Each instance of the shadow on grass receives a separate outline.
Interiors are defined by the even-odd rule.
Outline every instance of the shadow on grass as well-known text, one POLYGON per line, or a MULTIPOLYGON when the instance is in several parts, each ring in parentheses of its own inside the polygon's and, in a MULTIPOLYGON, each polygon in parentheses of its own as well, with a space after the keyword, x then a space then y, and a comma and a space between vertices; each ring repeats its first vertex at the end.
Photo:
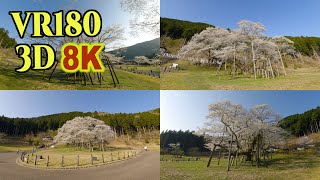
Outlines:
POLYGON ((268 160, 267 163, 268 167, 273 168, 275 168, 281 170, 295 169, 304 168, 316 168, 320 167, 320 161, 319 156, 318 156, 315 154, 298 154, 292 153, 294 154, 282 155, 281 157, 277 157, 271 160, 268 160))
MULTIPOLYGON (((93 83, 93 85, 92 85, 90 80, 87 80, 86 85, 85 85, 84 81, 76 81, 76 83, 74 83, 74 79, 73 78, 67 79, 67 77, 65 73, 61 71, 57 70, 52 76, 51 82, 50 80, 49 82, 49 77, 51 72, 50 70, 45 72, 44 76, 42 71, 29 71, 25 73, 19 73, 14 70, 18 67, 8 65, 4 67, 4 64, 0 64, 0 74, 6 77, 8 81, 7 84, 8 87, 12 87, 11 83, 16 83, 15 81, 21 82, 22 87, 20 88, 28 88, 28 84, 23 84, 26 82, 23 80, 35 80, 41 83, 41 82, 45 83, 58 85, 64 87, 62 86, 70 85, 75 87, 73 88, 114 88, 114 85, 112 81, 111 77, 106 74, 104 75, 104 79, 101 86, 97 78, 96 79, 92 79, 93 83)), ((30 87, 32 87, 32 84, 29 84, 30 87)))

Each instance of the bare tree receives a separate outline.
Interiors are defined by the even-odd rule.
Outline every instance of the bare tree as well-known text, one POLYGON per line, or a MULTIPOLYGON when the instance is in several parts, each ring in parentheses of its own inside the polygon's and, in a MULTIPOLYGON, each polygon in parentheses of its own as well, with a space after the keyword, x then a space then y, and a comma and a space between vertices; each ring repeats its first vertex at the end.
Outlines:
POLYGON ((156 34, 159 34, 160 30, 160 0, 121 0, 121 5, 125 11, 130 12, 133 16, 133 18, 130 23, 133 30, 133 33, 136 34, 140 32, 140 31, 144 31, 156 34))

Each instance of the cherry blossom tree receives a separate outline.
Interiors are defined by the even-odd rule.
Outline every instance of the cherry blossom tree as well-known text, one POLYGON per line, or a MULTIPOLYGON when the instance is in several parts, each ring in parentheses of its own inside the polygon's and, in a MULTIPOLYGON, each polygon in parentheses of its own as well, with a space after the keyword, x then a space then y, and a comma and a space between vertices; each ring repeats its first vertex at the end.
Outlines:
POLYGON ((148 58, 144 56, 136 56, 135 58, 135 62, 136 62, 139 64, 137 65, 146 64, 150 65, 151 63, 149 59, 150 58, 148 58))
POLYGON ((218 73, 220 76, 220 70, 224 64, 225 74, 227 74, 227 66, 230 69, 229 74, 235 76, 239 73, 244 74, 253 73, 255 80, 258 76, 268 78, 274 78, 282 74, 286 76, 287 75, 282 57, 287 54, 291 55, 295 55, 295 51, 293 46, 293 42, 284 37, 277 37, 271 38, 264 35, 265 29, 264 24, 243 20, 238 23, 239 28, 235 30, 231 30, 227 29, 210 27, 198 34, 195 34, 189 42, 179 50, 178 55, 179 58, 190 60, 192 63, 200 65, 206 64, 207 65, 218 65, 218 73), (281 66, 282 71, 278 70, 281 66))
POLYGON ((276 126, 275 122, 279 121, 279 115, 273 112, 270 106, 264 104, 255 106, 249 109, 244 108, 242 105, 234 104, 229 101, 224 101, 209 105, 209 112, 208 119, 198 133, 205 134, 205 136, 209 142, 205 146, 212 151, 212 152, 207 165, 209 167, 216 148, 219 148, 218 165, 220 161, 221 150, 227 151, 228 155, 227 171, 229 171, 232 165, 237 167, 239 160, 239 156, 241 153, 246 161, 252 161, 255 154, 256 164, 258 168, 261 164, 261 157, 265 158, 267 155, 267 150, 273 147, 283 147, 285 144, 285 138, 287 137, 288 133, 276 126))
POLYGON ((94 145, 99 145, 100 149, 104 151, 104 147, 105 143, 110 143, 113 139, 115 133, 110 126, 105 125, 103 121, 89 117, 77 117, 72 120, 68 121, 58 130, 58 134, 54 138, 54 142, 72 145, 83 148, 86 147, 92 151, 94 145))

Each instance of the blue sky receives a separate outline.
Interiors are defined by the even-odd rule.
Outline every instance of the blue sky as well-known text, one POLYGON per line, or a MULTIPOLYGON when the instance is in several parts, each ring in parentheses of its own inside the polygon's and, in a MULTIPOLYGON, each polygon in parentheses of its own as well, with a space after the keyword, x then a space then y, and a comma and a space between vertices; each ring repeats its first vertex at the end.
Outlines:
POLYGON ((4 115, 8 117, 35 117, 41 115, 46 115, 56 113, 76 111, 87 112, 92 112, 96 111, 113 113, 122 112, 130 113, 146 111, 161 107, 159 101, 160 95, 159 91, 111 91, 113 90, 105 91, 39 91, 0 91, 0 115, 4 115))
POLYGON ((202 126, 208 114, 208 105, 214 103, 225 100, 229 100, 234 103, 241 104, 245 107, 249 108, 255 105, 262 104, 269 104, 275 112, 279 113, 283 117, 284 117, 298 113, 302 113, 313 108, 320 106, 320 91, 161 91, 160 95, 161 97, 161 130, 165 130, 169 129, 176 130, 197 130, 197 128, 202 126))
MULTIPOLYGON (((130 13, 124 12, 120 5, 120 0, 96 0, 92 1, 86 0, 74 0, 76 1, 68 0, 9 0, 11 1, 2 2, 0 8, 0 27, 4 27, 5 29, 9 30, 11 37, 15 37, 19 42, 21 42, 12 20, 8 13, 10 11, 30 11, 34 10, 38 11, 43 10, 51 12, 62 10, 67 10, 74 9, 79 11, 84 12, 90 9, 94 9, 99 11, 102 17, 104 27, 116 24, 123 25, 126 29, 126 41, 121 42, 126 46, 157 38, 156 36, 151 33, 141 32, 141 34, 134 37, 130 35, 130 19, 133 19, 130 13)), ((31 22, 29 25, 29 31, 31 28, 31 22)))
POLYGON ((320 36, 320 25, 319 21, 320 15, 320 0, 161 0, 161 17, 165 17, 207 23, 221 27, 234 29, 237 28, 237 22, 243 19, 260 22, 266 26, 267 30, 267 34, 272 36, 279 35, 306 36, 320 36))

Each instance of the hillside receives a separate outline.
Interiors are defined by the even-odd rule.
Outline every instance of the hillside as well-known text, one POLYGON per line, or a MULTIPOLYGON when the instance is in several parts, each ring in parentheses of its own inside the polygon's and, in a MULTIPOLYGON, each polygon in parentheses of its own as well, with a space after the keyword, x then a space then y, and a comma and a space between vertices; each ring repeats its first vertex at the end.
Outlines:
POLYGON ((316 51, 317 54, 320 54, 320 37, 302 37, 304 36, 296 37, 286 36, 286 37, 294 42, 294 45, 296 49, 297 50, 304 55, 309 56, 314 56, 316 51))
POLYGON ((161 28, 160 32, 161 36, 167 36, 174 39, 181 39, 179 38, 187 39, 187 40, 191 39, 194 34, 202 32, 204 30, 209 27, 213 27, 215 26, 204 23, 199 23, 187 21, 178 20, 174 19, 165 18, 161 18, 161 28))
POLYGON ((15 46, 17 43, 15 39, 10 37, 9 38, 9 33, 6 29, 2 28, 0 28, 0 48, 11 48, 15 47, 15 46))
POLYGON ((204 23, 198 23, 173 19, 167 18, 161 18, 161 28, 160 32, 161 36, 161 48, 164 48, 171 53, 174 54, 189 40, 193 37, 194 34, 202 32, 204 30, 209 27, 214 27, 214 26, 204 23))
POLYGON ((140 43, 125 48, 125 51, 120 50, 122 49, 111 51, 109 53, 116 55, 120 57, 124 56, 126 60, 132 60, 137 56, 145 56, 149 58, 153 58, 156 54, 159 54, 160 44, 160 38, 158 38, 153 40, 140 43))
POLYGON ((138 132, 142 130, 160 130, 160 114, 155 112, 160 112, 160 109, 156 109, 154 110, 145 112, 133 113, 118 113, 114 114, 97 112, 72 112, 55 114, 37 117, 31 118, 9 118, 4 116, 0 116, 0 133, 4 133, 11 136, 20 136, 32 133, 35 134, 39 132, 45 132, 48 130, 56 130, 61 127, 66 121, 71 120, 76 117, 81 117, 88 116, 93 117, 99 119, 103 121, 108 125, 112 127, 118 134, 128 134, 138 132))
POLYGON ((281 120, 278 125, 282 128, 287 130, 291 133, 296 136, 301 136, 308 135, 314 133, 319 132, 320 126, 320 107, 316 107, 318 108, 312 109, 301 114, 297 114, 289 116, 281 120))

